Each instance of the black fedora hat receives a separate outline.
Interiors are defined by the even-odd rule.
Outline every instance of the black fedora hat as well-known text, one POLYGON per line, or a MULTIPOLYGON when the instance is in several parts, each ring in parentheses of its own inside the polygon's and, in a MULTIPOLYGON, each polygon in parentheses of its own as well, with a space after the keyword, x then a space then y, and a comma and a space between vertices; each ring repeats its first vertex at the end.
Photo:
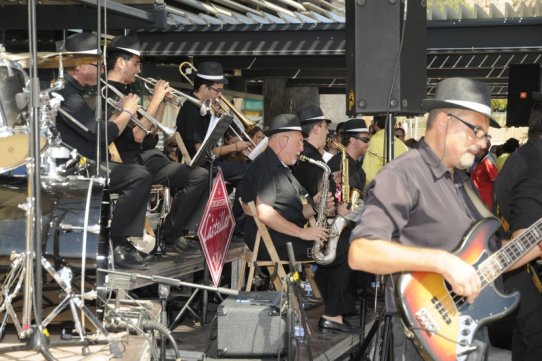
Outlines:
POLYGON ((351 133, 369 132, 369 130, 364 119, 360 118, 350 118, 344 123, 343 128, 343 132, 346 133, 346 132, 351 133))
POLYGON ((223 68, 221 64, 217 62, 211 61, 206 61, 198 64, 196 76, 203 79, 215 82, 216 83, 228 84, 228 80, 224 77, 223 68))
POLYGON ((135 37, 125 36, 116 36, 112 41, 109 47, 110 49, 115 51, 119 51, 135 55, 141 57, 141 49, 139 41, 135 37))
POLYGON ((302 126, 320 122, 325 120, 328 124, 332 122, 324 116, 323 112, 319 106, 313 105, 309 105, 299 110, 296 114, 299 119, 302 126))
POLYGON ((489 87, 483 82, 465 78, 449 78, 441 81, 438 85, 434 97, 422 100, 422 107, 428 111, 440 108, 451 108, 471 110, 479 113, 489 118, 491 127, 500 128, 500 126, 491 114, 491 93, 489 87))
POLYGON ((64 46, 64 50, 71 53, 78 54, 85 54, 96 55, 100 54, 100 50, 98 46, 98 38, 96 34, 86 33, 78 33, 70 35, 66 38, 64 46))
POLYGON ((270 120, 268 126, 264 131, 265 136, 270 136, 281 132, 298 131, 302 132, 303 136, 305 137, 308 135, 302 131, 299 119, 295 114, 279 114, 270 120))

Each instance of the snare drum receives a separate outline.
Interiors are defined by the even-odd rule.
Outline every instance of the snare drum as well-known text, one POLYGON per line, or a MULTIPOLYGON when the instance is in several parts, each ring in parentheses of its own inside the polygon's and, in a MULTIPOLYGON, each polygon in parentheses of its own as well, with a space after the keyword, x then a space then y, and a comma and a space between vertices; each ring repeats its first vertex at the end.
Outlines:
MULTIPOLYGON (((70 266, 76 272, 80 270, 84 260, 86 270, 108 267, 109 234, 108 221, 110 216, 109 193, 104 191, 103 182, 79 177, 67 177, 64 183, 51 186, 41 192, 42 232, 42 252, 45 257, 57 267, 64 265, 70 266), (83 244, 85 236, 85 222, 86 224, 86 256, 83 256, 83 244)), ((27 193, 27 180, 23 178, 0 176, 0 243, 0 265, 5 266, 9 265, 9 258, 12 251, 20 253, 24 251, 26 235, 25 233, 26 217, 25 211, 20 209, 18 205, 26 203, 27 193)))
MULTIPOLYGON (((2 58, 0 58, 0 173, 16 168, 21 165, 25 164, 29 153, 29 142, 30 140, 27 108, 29 95, 25 88, 28 84, 28 76, 19 64, 2 58)), ((47 137, 41 134, 41 129, 39 142, 40 146, 40 151, 44 150, 47 144, 47 137)))

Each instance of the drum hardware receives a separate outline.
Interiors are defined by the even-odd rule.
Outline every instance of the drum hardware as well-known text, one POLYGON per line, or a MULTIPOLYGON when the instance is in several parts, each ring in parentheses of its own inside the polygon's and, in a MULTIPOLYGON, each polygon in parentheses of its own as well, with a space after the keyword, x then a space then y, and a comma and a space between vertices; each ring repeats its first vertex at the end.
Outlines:
MULTIPOLYGON (((65 294, 64 298, 52 312, 44 319, 40 325, 42 329, 46 328, 49 323, 62 312, 65 307, 69 306, 72 314, 76 330, 79 335, 79 339, 83 345, 82 355, 86 356, 90 354, 88 346, 89 342, 85 340, 85 333, 82 326, 81 320, 78 314, 78 309, 82 310, 84 314, 96 328, 106 337, 110 334, 96 317, 92 313, 80 298, 73 291, 71 285, 72 274, 70 269, 66 267, 62 268, 58 273, 43 256, 40 263, 43 267, 52 277, 61 288, 65 294)), ((110 343, 110 348, 113 358, 121 358, 122 356, 118 343, 114 341, 110 343)))
POLYGON ((59 223, 59 228, 63 231, 83 231, 86 229, 87 232, 94 234, 100 234, 101 228, 99 225, 89 226, 87 227, 75 226, 67 224, 59 223))

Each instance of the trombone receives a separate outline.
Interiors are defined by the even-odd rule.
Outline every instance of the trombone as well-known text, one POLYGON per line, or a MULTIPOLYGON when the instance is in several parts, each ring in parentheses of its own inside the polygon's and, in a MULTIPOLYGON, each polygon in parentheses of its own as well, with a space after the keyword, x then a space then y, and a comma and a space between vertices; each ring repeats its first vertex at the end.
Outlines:
MULTIPOLYGON (((147 135, 153 133, 156 128, 162 131, 166 137, 170 137, 176 132, 176 128, 167 127, 147 112, 139 105, 137 112, 140 116, 147 118, 151 122, 152 126, 150 129, 144 126, 142 122, 137 117, 133 116, 130 119, 131 121, 144 131, 147 135)), ((122 99, 124 99, 124 95, 118 89, 102 80, 105 85, 101 89, 101 95, 107 102, 111 106, 117 111, 120 112, 122 109, 122 99), (106 95, 108 90, 112 91, 120 100, 116 101, 106 95)))
MULTIPOLYGON (((176 89, 169 87, 168 92, 169 96, 164 99, 171 104, 181 108, 183 102, 183 98, 187 100, 200 107, 200 113, 202 116, 206 114, 210 111, 210 104, 206 102, 203 102, 196 98, 182 92, 176 89)), ((145 78, 135 74, 135 77, 143 82, 146 89, 152 94, 154 93, 154 88, 157 82, 157 80, 151 77, 145 78)))
MULTIPOLYGON (((238 128, 248 141, 252 143, 255 148, 255 144, 248 135, 245 131, 245 129, 249 129, 255 126, 257 122, 252 122, 249 120, 238 110, 221 94, 219 98, 216 102, 210 101, 208 107, 212 107, 214 102, 218 107, 218 110, 212 109, 219 113, 221 109, 223 113, 230 114, 231 112, 234 116, 234 122, 238 128), (238 124, 235 118, 240 119, 238 120, 242 123, 242 127, 238 124), (226 105, 228 109, 224 108, 224 104, 226 105)), ((190 62, 186 61, 187 62, 182 62, 179 66, 179 71, 181 75, 186 81, 192 85, 194 85, 190 75, 197 71, 196 67, 190 62)), ((238 135, 236 131, 230 125, 230 127, 235 134, 238 135)))

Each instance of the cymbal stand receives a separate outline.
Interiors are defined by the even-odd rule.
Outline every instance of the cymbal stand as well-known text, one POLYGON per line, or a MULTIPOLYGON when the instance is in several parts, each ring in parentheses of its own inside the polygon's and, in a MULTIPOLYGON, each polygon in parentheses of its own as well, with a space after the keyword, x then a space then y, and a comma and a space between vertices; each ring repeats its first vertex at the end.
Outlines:
MULTIPOLYGON (((88 343, 85 339, 85 334, 77 310, 79 308, 95 327, 107 338, 110 335, 102 324, 92 313, 80 298, 72 291, 71 282, 72 274, 70 268, 64 267, 58 273, 44 257, 41 258, 41 264, 45 270, 49 273, 65 293, 65 297, 60 304, 41 322, 41 327, 44 328, 56 317, 62 312, 65 307, 69 305, 71 310, 75 325, 75 328, 79 336, 80 342, 84 345, 82 352, 83 356, 89 355, 88 343)), ((117 342, 111 342, 110 347, 112 358, 122 358, 122 352, 117 342)))
POLYGON ((2 304, 0 306, 0 313, 5 313, 0 327, 0 338, 1 340, 9 317, 11 318, 18 335, 22 335, 22 327, 12 305, 12 301, 17 295, 21 289, 25 274, 25 254, 12 252, 11 259, 12 262, 11 269, 8 274, 5 281, 2 286, 1 295, 2 304))

